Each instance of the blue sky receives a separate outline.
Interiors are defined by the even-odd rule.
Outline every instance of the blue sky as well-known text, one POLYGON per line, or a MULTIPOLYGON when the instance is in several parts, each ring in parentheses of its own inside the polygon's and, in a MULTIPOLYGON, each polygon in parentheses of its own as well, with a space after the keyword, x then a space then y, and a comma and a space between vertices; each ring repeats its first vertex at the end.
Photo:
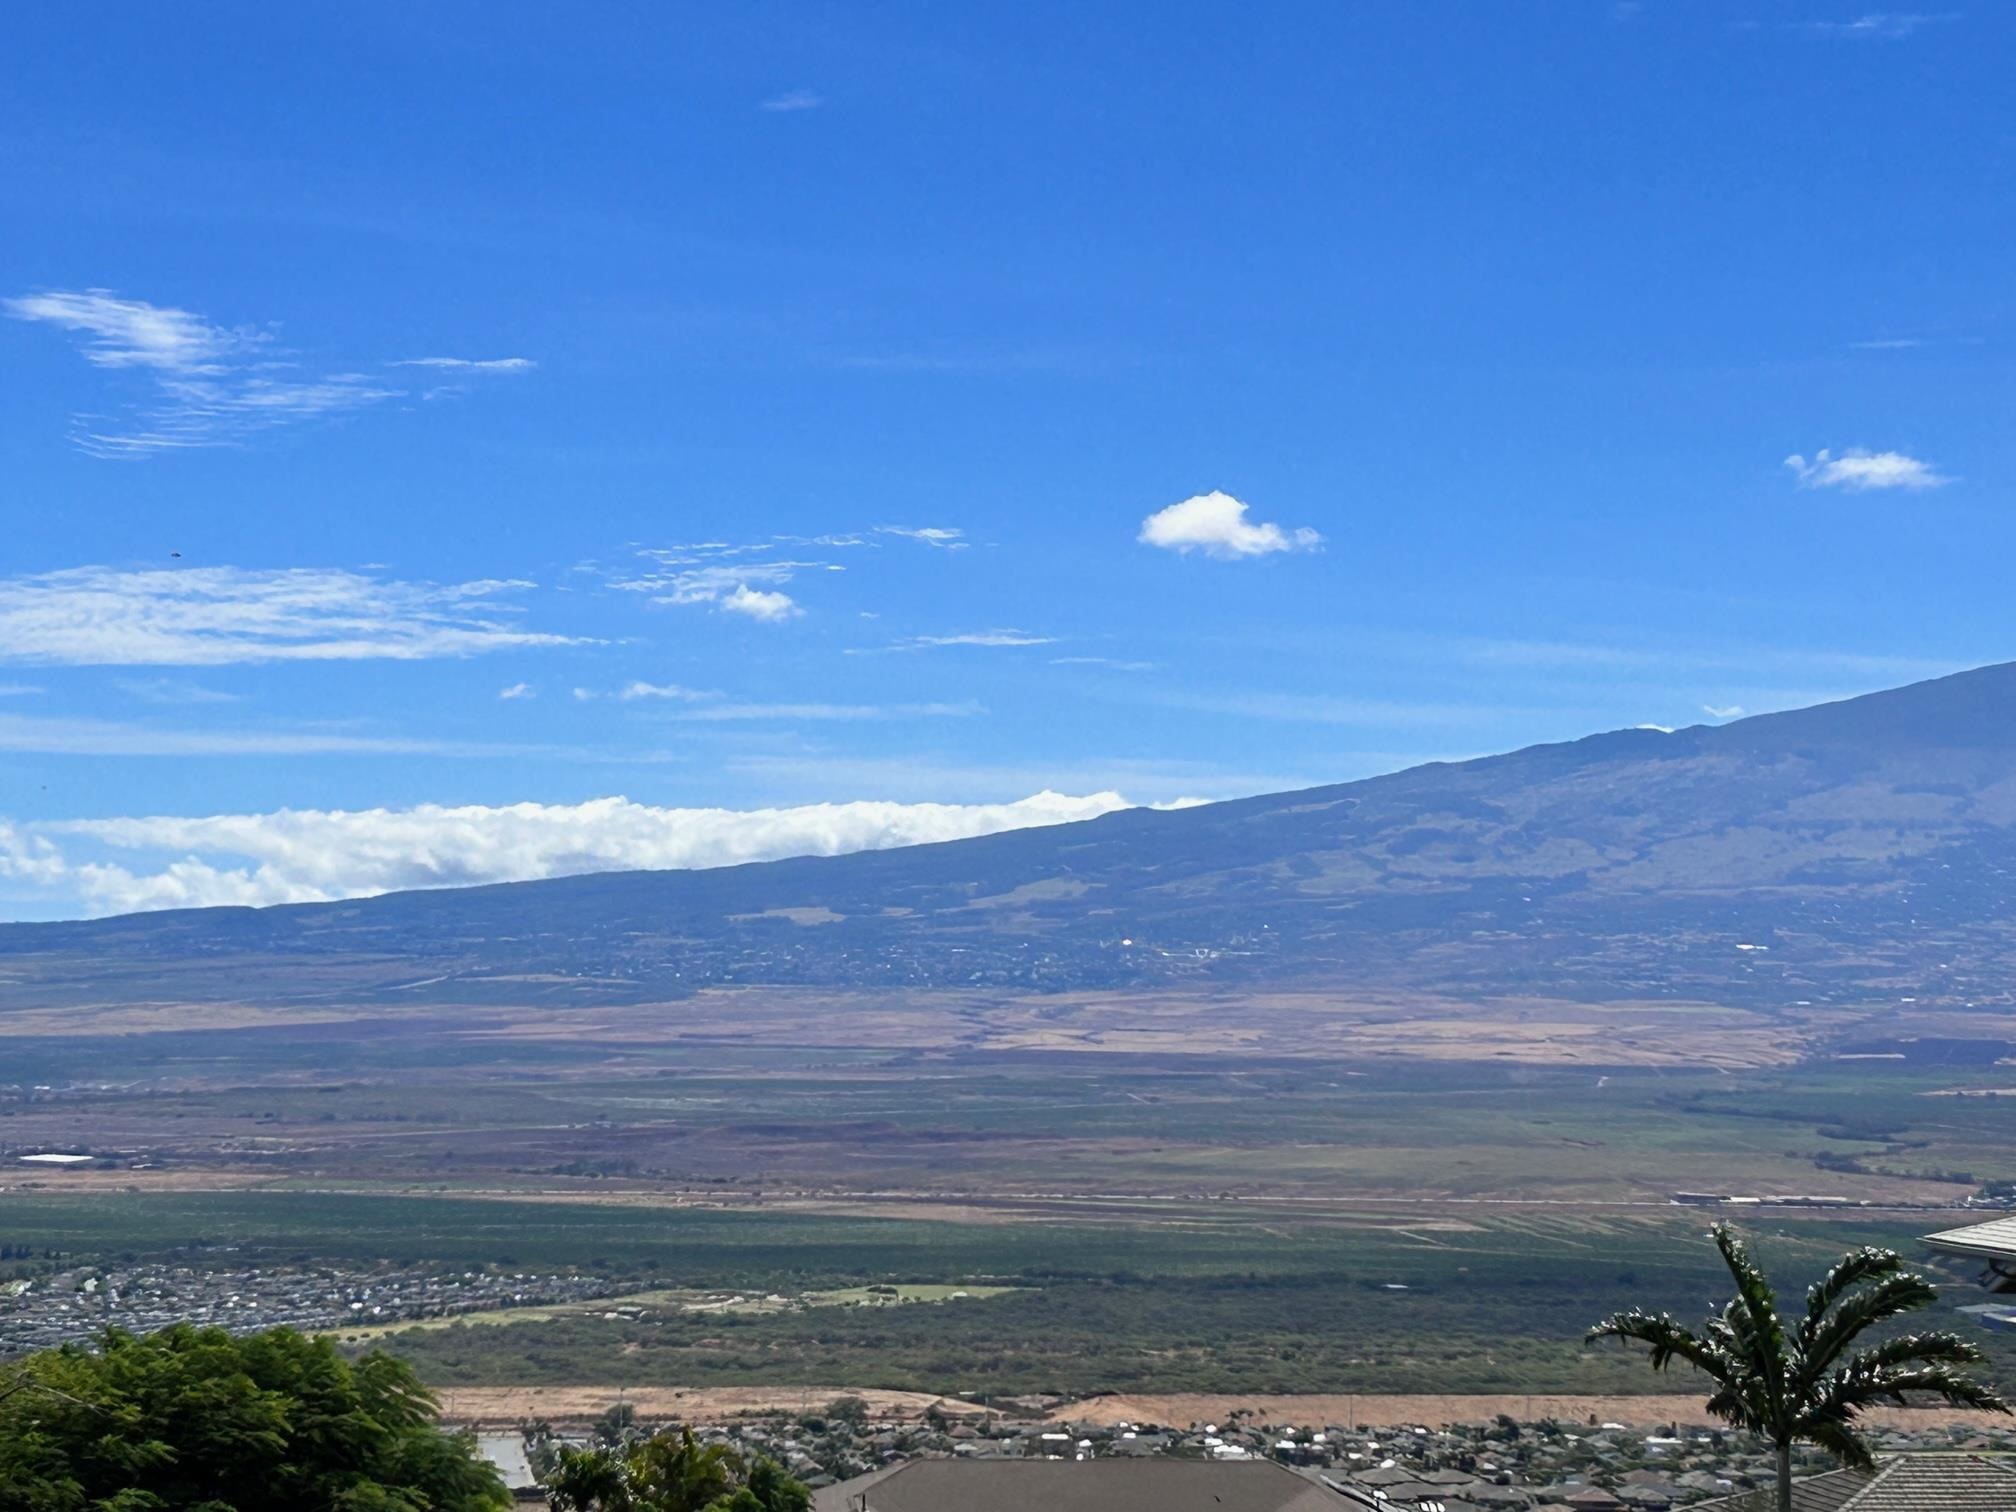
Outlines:
POLYGON ((1674 726, 1843 695, 2010 656, 2012 109, 2006 83, 2016 12, 1872 12, 1851 4, 1115 4, 968 6, 90 5, 17 11, 0 79, 0 498, 0 917, 309 897, 623 864, 684 864, 956 834, 1103 808, 1312 784, 1642 722, 1674 726))

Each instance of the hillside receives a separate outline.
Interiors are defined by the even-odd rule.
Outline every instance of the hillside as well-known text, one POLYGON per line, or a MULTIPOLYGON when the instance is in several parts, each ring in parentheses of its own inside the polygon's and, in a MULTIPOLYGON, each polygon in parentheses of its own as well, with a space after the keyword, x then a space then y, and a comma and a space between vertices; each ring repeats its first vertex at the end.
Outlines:
POLYGON ((1474 996, 1536 991, 1592 998, 1704 998, 1753 1004, 1922 996, 1955 1004, 2006 1000, 2016 948, 2016 663, 1813 708, 1668 733, 1637 729, 1361 781, 1174 812, 1129 811, 1093 821, 910 849, 691 872, 619 873, 260 910, 216 909, 0 928, 0 979, 11 1002, 378 998, 424 985, 428 1001, 667 1000, 711 984, 978 986, 1037 991, 1169 983, 1422 989, 1474 996))

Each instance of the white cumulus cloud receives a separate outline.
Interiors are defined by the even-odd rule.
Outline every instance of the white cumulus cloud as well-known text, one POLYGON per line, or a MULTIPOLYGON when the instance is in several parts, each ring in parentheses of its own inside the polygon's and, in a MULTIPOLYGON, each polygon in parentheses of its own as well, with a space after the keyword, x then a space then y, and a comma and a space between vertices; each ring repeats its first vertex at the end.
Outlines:
POLYGON ((1221 559, 1241 559, 1282 552, 1312 550, 1321 544, 1321 534, 1307 527, 1290 530, 1271 522, 1254 523, 1248 519, 1248 505, 1227 493, 1215 491, 1183 500, 1144 518, 1137 538, 1141 543, 1185 553, 1196 551, 1221 559))
POLYGON ((528 630, 515 622, 511 595, 533 585, 518 581, 483 580, 454 584, 402 581, 334 568, 254 569, 219 567, 140 569, 89 566, 0 580, 0 661, 26 665, 218 665, 259 662, 460 657, 499 649, 580 644, 576 638, 528 630))
POLYGON ((330 900, 407 889, 533 879, 612 869, 705 868, 802 855, 826 855, 951 840, 1015 829, 1088 819, 1131 806, 1115 791, 1076 796, 1044 791, 1018 801, 990 804, 852 802, 751 810, 664 808, 612 796, 581 803, 328 811, 297 810, 187 818, 162 816, 0 824, 0 877, 47 890, 95 913, 223 904, 254 905, 330 900))
POLYGON ((1801 488, 1838 488, 1852 492, 1892 489, 1922 490, 1940 486, 1953 480, 1937 471, 1932 464, 1896 451, 1871 451, 1853 447, 1839 453, 1823 448, 1810 459, 1796 453, 1786 458, 1784 465, 1794 474, 1801 488))
POLYGON ((780 591, 755 589, 746 584, 740 584, 719 599, 718 604, 722 610, 765 622, 779 622, 802 614, 803 610, 789 595, 780 591))

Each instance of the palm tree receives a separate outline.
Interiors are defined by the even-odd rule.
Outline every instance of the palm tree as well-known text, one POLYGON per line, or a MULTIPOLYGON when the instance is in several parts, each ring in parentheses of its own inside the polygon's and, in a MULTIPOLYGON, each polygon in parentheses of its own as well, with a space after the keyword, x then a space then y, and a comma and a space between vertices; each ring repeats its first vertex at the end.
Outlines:
POLYGON ((1791 1446, 1802 1441, 1818 1445, 1850 1467, 1870 1468, 1874 1459, 1855 1429, 1859 1411, 1877 1403, 1905 1404, 1909 1393, 1928 1395, 1954 1405, 2008 1413, 2002 1397, 1956 1368, 1983 1360, 1981 1350, 1951 1332, 1899 1335, 1852 1354, 1847 1347, 1869 1327, 1928 1305, 1936 1299, 1936 1289, 1892 1251, 1868 1247, 1849 1253, 1806 1293, 1806 1315, 1790 1327, 1780 1316, 1775 1291, 1730 1225, 1717 1223, 1711 1233, 1736 1284, 1736 1294, 1698 1335, 1665 1316, 1633 1311, 1615 1314, 1591 1331, 1588 1340, 1612 1337, 1646 1343, 1652 1368, 1663 1371, 1675 1358, 1689 1363, 1716 1383, 1706 1406, 1716 1417, 1769 1439, 1777 1451, 1777 1508, 1791 1509, 1791 1446))

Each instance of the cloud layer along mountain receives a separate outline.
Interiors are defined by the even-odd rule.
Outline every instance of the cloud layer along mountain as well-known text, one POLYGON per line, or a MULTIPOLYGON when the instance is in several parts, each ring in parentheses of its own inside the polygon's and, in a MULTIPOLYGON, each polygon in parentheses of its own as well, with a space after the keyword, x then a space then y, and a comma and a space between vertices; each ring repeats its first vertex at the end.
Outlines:
POLYGON ((409 889, 535 879, 606 870, 703 868, 806 855, 826 855, 952 840, 1008 830, 1089 819, 1131 806, 1115 791, 1076 796, 1045 791, 1017 801, 994 804, 854 802, 756 810, 662 808, 611 796, 574 805, 440 806, 354 811, 298 810, 188 818, 163 816, 0 824, 0 878, 76 900, 82 911, 101 914, 160 908, 325 901, 409 889))

